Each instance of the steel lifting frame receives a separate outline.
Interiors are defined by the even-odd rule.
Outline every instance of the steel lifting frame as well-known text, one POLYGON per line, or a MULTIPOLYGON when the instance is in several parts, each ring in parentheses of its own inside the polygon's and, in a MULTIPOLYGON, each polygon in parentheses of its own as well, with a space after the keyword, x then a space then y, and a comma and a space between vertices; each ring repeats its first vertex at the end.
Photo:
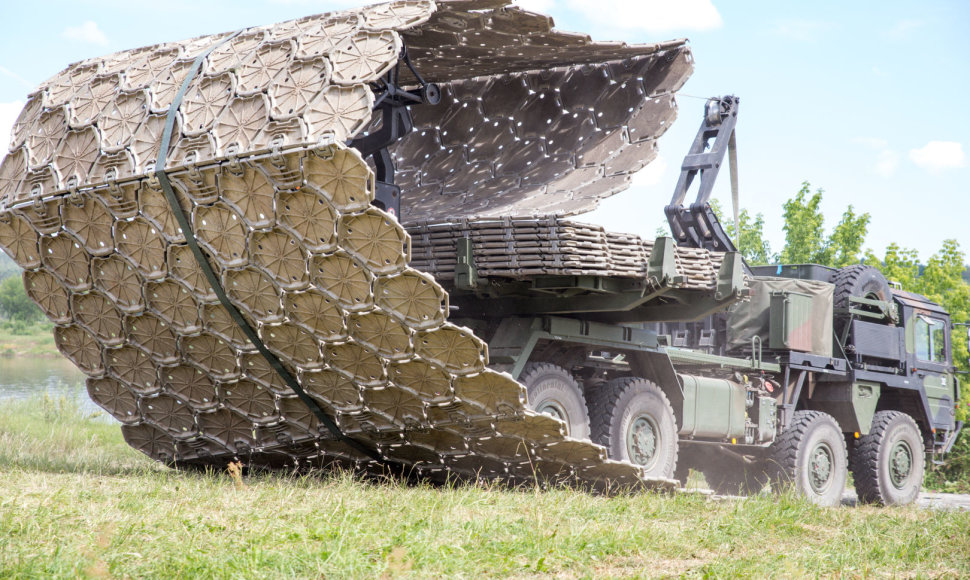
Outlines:
POLYGON ((736 247, 722 227, 709 204, 710 196, 725 154, 731 152, 732 190, 737 204, 735 128, 737 120, 739 98, 732 96, 725 96, 707 100, 704 119, 688 153, 683 162, 680 175, 670 204, 664 208, 673 235, 679 246, 703 248, 713 251, 726 252, 736 251, 736 247), (688 191, 695 177, 700 177, 699 190, 695 202, 686 209, 683 205, 688 191))

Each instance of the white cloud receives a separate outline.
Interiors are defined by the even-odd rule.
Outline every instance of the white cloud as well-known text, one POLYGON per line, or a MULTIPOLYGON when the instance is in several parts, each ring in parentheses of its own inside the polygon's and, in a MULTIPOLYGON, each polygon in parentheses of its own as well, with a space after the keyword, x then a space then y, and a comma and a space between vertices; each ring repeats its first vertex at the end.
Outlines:
POLYGON ((12 128, 24 106, 24 102, 18 101, 12 102, 0 103, 0 158, 6 151, 7 145, 10 141, 10 135, 12 128))
MULTIPOLYGON (((613 0, 600 2, 588 0, 565 0, 567 7, 579 13, 595 25, 599 25, 605 29, 622 30, 637 30, 652 33, 663 33, 682 30, 695 30, 699 31, 720 28, 723 23, 720 15, 710 0, 681 0, 674 2, 667 0, 613 0)), ((546 4, 551 8, 553 3, 546 0, 537 0, 541 4, 546 4)))
POLYGON ((961 143, 950 141, 930 141, 922 148, 910 150, 909 157, 915 164, 931 172, 936 173, 946 169, 960 168, 965 166, 965 155, 961 143))
POLYGON ((884 177, 890 177, 895 173, 900 161, 900 155, 896 151, 888 150, 884 150, 879 153, 874 169, 875 173, 884 177))
POLYGON ((814 41, 825 32, 833 27, 832 23, 816 20, 784 20, 776 23, 772 30, 773 34, 792 40, 803 42, 809 42, 814 41))
POLYGON ((76 27, 68 27, 63 31, 62 36, 68 39, 103 46, 108 45, 108 40, 105 34, 101 31, 96 22, 88 20, 76 27))

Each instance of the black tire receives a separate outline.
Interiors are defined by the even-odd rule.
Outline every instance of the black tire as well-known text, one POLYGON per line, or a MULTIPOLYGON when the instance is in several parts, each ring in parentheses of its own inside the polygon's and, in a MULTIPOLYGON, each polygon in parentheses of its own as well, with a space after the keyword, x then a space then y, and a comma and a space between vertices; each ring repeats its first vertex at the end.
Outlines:
POLYGON ((529 363, 525 367, 519 381, 526 386, 528 406, 537 412, 547 414, 565 422, 568 436, 578 439, 590 439, 590 423, 582 390, 572 375, 566 369, 550 363, 529 363))
POLYGON ((844 437, 837 422, 830 415, 817 411, 796 411, 792 422, 771 447, 772 488, 790 487, 816 504, 822 506, 840 505, 848 474, 847 465, 848 461, 844 437))
POLYGON ((924 476, 925 458, 922 436, 915 422, 910 416, 898 411, 880 411, 874 416, 870 433, 860 438, 850 457, 850 466, 855 482, 855 487, 860 502, 884 505, 904 505, 914 502, 919 495, 924 476))
POLYGON ((834 279, 835 288, 834 297, 834 308, 846 308, 850 306, 849 297, 860 297, 888 301, 892 300, 892 290, 885 276, 875 267, 864 265, 853 265, 838 269, 834 279))
POLYGON ((702 471, 709 487, 716 493, 720 495, 739 495, 744 496, 758 494, 768 482, 767 466, 761 457, 749 460, 731 454, 718 448, 714 448, 707 451, 707 455, 702 471))
POLYGON ((674 477, 678 456, 678 431, 672 408, 665 394, 656 384, 645 379, 628 377, 613 380, 591 392, 591 425, 593 442, 605 446, 611 459, 631 462, 644 468, 647 476, 670 479, 674 477))

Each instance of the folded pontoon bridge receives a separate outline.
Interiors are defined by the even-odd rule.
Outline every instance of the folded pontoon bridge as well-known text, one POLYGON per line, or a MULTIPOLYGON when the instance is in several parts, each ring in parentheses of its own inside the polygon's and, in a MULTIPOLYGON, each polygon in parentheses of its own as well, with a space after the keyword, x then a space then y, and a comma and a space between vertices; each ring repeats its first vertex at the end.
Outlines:
MULTIPOLYGON (((658 308, 684 309, 677 293, 704 297, 707 310, 722 308, 740 295, 728 282, 739 266, 733 255, 648 241, 569 220, 619 191, 656 155, 657 141, 677 115, 674 95, 692 71, 691 53, 684 40, 645 45, 592 42, 588 36, 554 31, 551 19, 496 0, 400 1, 128 51, 75 63, 31 93, 16 125, 0 173, 0 244, 23 268, 28 293, 55 323, 56 346, 86 374, 90 397, 119 421, 127 443, 157 460, 177 464, 222 465, 232 460, 272 468, 338 465, 375 473, 394 465, 433 479, 454 475, 524 480, 539 477, 596 485, 647 482, 640 466, 608 459, 604 447, 565 434, 563 422, 528 408, 519 376, 525 362, 503 351, 490 362, 487 344, 470 329, 448 321, 474 306, 449 307, 448 289, 470 295, 510 289, 563 298, 579 293, 639 298, 618 308, 632 319, 656 320, 658 308)), ((545 334, 585 331, 555 318, 545 334)), ((603 346, 631 343, 638 331, 629 328, 603 346)))

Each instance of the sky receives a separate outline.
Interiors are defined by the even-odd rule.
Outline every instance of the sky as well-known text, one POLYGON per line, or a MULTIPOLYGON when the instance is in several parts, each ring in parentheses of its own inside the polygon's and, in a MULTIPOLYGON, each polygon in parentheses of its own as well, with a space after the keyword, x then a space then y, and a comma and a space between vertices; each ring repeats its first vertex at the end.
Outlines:
MULTIPOLYGON (((632 188, 603 202, 598 210, 581 218, 613 229, 652 238, 664 222, 662 209, 670 200, 682 160, 699 126, 705 97, 732 93, 741 97, 738 136, 741 208, 764 215, 766 235, 775 253, 784 246, 782 204, 798 192, 803 180, 824 191, 822 208, 830 231, 848 205, 872 215, 866 246, 881 256, 889 242, 917 250, 924 261, 941 248, 944 239, 956 239, 964 251, 970 251, 970 74, 970 3, 962 0, 769 2, 748 0, 516 0, 524 8, 552 15, 558 29, 588 33, 595 39, 643 43, 688 37, 695 61, 695 71, 679 94, 680 117, 660 140, 660 157, 635 176, 632 188)), ((74 61, 130 48, 264 24, 367 3, 353 0, 50 0, 37 2, 0 0, 0 134, 7 135, 30 90, 74 61)), ((730 212, 729 178, 723 170, 714 194, 730 212)))

